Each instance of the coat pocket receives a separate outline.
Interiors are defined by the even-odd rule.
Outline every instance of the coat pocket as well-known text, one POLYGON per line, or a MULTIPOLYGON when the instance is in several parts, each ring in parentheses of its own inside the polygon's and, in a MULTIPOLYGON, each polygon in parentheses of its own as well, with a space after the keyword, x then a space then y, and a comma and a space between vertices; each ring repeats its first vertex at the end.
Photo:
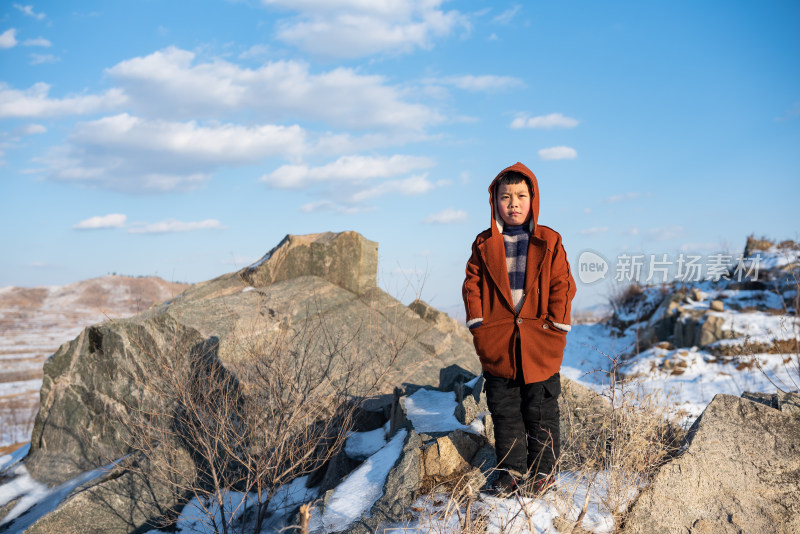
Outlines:
POLYGON ((567 339, 567 332, 559 329, 548 320, 541 318, 525 320, 522 325, 523 335, 522 344, 523 356, 538 362, 542 369, 552 369, 548 375, 548 377, 559 369, 562 360, 567 339))
POLYGON ((472 329, 474 347, 480 359, 483 368, 491 373, 496 372, 505 367, 510 368, 511 355, 513 354, 513 337, 514 331, 513 322, 505 321, 498 323, 483 324, 480 326, 472 329))

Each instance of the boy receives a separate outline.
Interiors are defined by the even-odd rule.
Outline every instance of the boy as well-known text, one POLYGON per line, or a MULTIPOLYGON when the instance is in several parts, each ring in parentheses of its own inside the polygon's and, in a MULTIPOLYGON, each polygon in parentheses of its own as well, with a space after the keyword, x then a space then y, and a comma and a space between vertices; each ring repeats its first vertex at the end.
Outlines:
POLYGON ((521 485, 536 493, 544 492, 553 482, 553 475, 559 454, 559 420, 560 368, 570 324, 571 303, 576 290, 560 235, 549 227, 537 224, 540 201, 537 178, 524 164, 517 163, 500 172, 489 187, 492 220, 491 227, 478 235, 473 243, 462 292, 466 309, 467 321, 483 371, 488 404, 493 419, 499 472, 494 488, 499 491, 516 491, 521 485))

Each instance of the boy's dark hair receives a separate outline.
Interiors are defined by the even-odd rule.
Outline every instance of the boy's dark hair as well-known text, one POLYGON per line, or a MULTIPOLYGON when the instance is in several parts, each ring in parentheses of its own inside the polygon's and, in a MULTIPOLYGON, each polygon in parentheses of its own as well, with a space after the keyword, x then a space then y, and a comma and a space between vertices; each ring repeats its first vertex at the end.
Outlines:
POLYGON ((503 174, 496 182, 495 187, 494 194, 496 198, 501 185, 509 185, 521 183, 525 183, 528 188, 529 195, 533 198, 533 193, 530 181, 526 176, 519 172, 515 171, 510 171, 503 174))

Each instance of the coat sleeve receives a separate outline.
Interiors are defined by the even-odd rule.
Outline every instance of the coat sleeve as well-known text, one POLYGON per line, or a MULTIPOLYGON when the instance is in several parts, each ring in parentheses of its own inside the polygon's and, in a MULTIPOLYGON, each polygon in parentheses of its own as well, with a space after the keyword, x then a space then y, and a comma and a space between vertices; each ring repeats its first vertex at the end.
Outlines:
POLYGON ((478 251, 476 239, 472 246, 472 252, 466 266, 466 277, 462 286, 462 295, 464 302, 466 313, 466 323, 469 328, 475 328, 481 325, 483 319, 482 314, 481 283, 484 268, 482 260, 478 251))
POLYGON ((563 330, 571 330, 571 303, 576 291, 576 285, 571 272, 560 235, 554 249, 550 277, 548 309, 548 315, 555 325, 563 330))

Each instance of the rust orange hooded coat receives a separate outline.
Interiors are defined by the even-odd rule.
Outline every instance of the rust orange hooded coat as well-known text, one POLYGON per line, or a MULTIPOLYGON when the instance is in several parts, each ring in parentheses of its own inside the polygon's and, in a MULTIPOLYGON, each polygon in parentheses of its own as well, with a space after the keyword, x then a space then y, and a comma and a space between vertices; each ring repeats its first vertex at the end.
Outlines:
POLYGON ((570 322, 571 302, 577 291, 560 235, 549 227, 538 224, 540 197, 537 179, 531 170, 521 163, 517 163, 499 172, 489 187, 492 222, 490 228, 479 234, 472 245, 472 253, 467 265, 462 291, 468 323, 477 319, 483 319, 481 325, 471 329, 474 345, 483 369, 496 376, 513 379, 517 372, 514 354, 515 335, 520 335, 522 373, 525 383, 541 382, 560 370, 570 322), (496 183, 501 176, 510 171, 516 171, 528 178, 531 189, 531 232, 527 255, 523 301, 519 313, 515 312, 506 263, 505 249, 502 231, 503 222, 497 210, 494 196, 496 183))

